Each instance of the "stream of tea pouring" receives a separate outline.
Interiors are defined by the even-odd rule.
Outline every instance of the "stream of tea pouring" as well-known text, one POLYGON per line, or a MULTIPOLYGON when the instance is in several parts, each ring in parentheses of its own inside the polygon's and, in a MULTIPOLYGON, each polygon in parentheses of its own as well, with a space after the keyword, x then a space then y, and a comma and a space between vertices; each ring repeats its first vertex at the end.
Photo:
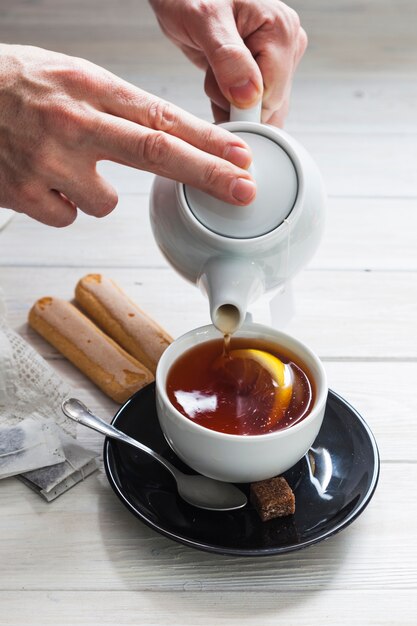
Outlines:
POLYGON ((67 417, 104 435, 122 442, 134 447, 151 457, 162 465, 169 471, 176 481, 179 495, 188 503, 199 508, 210 510, 225 511, 239 509, 247 505, 247 498, 243 492, 232 484, 219 481, 200 475, 193 474, 189 475, 182 472, 175 467, 163 457, 150 448, 117 429, 92 413, 80 400, 73 398, 66 398, 62 404, 62 410, 67 417))

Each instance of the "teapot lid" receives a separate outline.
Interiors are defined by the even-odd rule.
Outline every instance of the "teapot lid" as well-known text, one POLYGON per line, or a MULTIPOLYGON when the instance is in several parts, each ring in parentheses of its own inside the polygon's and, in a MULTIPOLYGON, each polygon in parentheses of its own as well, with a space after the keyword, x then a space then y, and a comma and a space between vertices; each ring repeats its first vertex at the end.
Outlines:
POLYGON ((184 186, 184 192, 187 203, 195 218, 211 231, 223 236, 238 239, 252 238, 261 236, 277 228, 291 212, 296 200, 298 191, 298 179, 296 169, 289 155, 277 142, 265 135, 255 132, 241 132, 235 133, 245 141, 251 149, 253 160, 249 170, 257 184, 257 192, 255 198, 248 206, 236 206, 219 200, 199 190, 187 185, 184 186))

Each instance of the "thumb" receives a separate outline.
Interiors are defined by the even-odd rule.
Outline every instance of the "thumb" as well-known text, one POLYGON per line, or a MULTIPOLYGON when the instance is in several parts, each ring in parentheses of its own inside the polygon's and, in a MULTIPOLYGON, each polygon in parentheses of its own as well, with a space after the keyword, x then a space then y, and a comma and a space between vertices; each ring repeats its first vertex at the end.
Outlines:
POLYGON ((198 42, 205 54, 217 82, 220 90, 230 103, 242 108, 247 108, 254 105, 261 97, 263 89, 262 74, 250 51, 246 46, 238 31, 232 10, 218 5, 217 11, 205 19, 204 29, 200 23, 195 33, 198 42))

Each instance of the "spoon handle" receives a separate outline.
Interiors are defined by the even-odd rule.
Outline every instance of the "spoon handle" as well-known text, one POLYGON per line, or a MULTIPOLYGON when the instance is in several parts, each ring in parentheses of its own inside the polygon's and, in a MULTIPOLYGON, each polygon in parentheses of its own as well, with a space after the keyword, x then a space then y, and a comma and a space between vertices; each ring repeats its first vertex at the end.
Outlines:
POLYGON ((163 465, 173 476, 180 471, 175 468, 165 459, 144 444, 132 438, 97 416, 94 415, 80 400, 73 398, 68 398, 63 401, 61 406, 62 410, 66 416, 81 424, 90 428, 108 437, 121 441, 139 449, 152 457, 163 465))

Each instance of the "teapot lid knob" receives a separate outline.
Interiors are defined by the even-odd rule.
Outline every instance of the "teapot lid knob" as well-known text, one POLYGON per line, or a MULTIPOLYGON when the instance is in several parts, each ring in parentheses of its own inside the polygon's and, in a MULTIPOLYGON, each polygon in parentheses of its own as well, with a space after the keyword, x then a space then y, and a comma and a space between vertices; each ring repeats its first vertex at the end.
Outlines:
POLYGON ((250 122, 261 123, 262 104, 262 100, 259 99, 257 104, 251 108, 243 109, 237 107, 231 104, 230 111, 230 122, 240 122, 244 121, 250 122))
MULTIPOLYGON (((197 220, 210 230, 220 235, 232 238, 242 239, 262 236, 278 227, 291 212, 296 200, 298 192, 298 178, 295 166, 289 155, 279 143, 272 138, 277 135, 274 128, 271 132, 260 133, 258 129, 267 128, 259 124, 253 124, 253 130, 235 132, 250 146, 253 157, 253 161, 249 169, 257 184, 257 192, 254 200, 248 206, 237 206, 220 201, 209 195, 188 185, 184 185, 184 194, 189 208, 197 220)), ((239 116, 243 113, 240 109, 239 116)))

